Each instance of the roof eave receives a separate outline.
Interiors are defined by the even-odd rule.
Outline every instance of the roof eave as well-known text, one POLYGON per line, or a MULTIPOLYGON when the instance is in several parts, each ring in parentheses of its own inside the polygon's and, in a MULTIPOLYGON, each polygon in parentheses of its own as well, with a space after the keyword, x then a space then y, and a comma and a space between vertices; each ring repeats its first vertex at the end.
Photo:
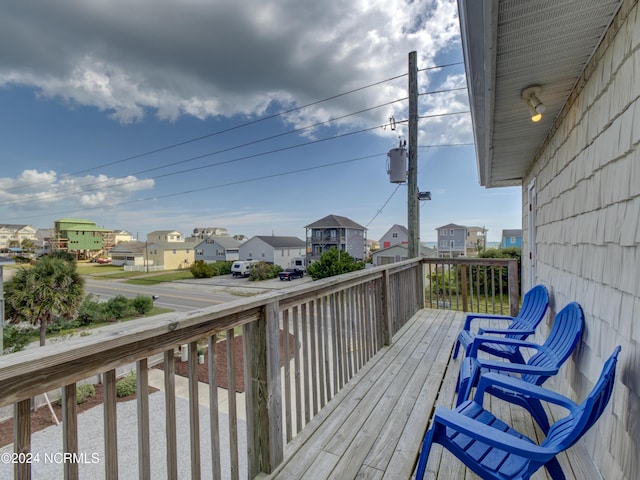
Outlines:
POLYGON ((458 0, 461 37, 466 74, 476 154, 479 182, 481 186, 490 187, 498 186, 491 183, 491 145, 495 83, 497 30, 498 0, 458 0), (482 38, 482 43, 469 40, 482 38))

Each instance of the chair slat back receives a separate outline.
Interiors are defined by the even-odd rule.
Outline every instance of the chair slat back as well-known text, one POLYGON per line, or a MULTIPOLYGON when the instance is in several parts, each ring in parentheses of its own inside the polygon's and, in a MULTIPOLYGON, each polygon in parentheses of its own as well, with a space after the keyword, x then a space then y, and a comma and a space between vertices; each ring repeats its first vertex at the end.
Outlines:
POLYGON ((570 412, 566 417, 555 422, 551 427, 547 436, 542 445, 557 449, 561 451, 574 445, 593 425, 600 417, 604 411, 610 399, 614 386, 617 359, 621 348, 619 345, 605 363, 600 376, 593 389, 583 402, 570 412))
MULTIPOLYGON (((535 329, 542 319, 547 309, 549 302, 549 296, 548 291, 544 285, 536 285, 525 294, 522 306, 518 314, 510 325, 509 329, 535 329)), ((515 334, 506 334, 506 338, 524 339, 529 335, 515 334)))
MULTIPOLYGON (((527 361, 527 365, 556 369, 560 367, 572 353, 581 337, 584 327, 584 316, 581 306, 576 302, 571 302, 562 309, 556 316, 552 329, 542 347, 527 361)), ((526 374, 522 378, 533 384, 540 385, 549 377, 545 376, 526 374)))

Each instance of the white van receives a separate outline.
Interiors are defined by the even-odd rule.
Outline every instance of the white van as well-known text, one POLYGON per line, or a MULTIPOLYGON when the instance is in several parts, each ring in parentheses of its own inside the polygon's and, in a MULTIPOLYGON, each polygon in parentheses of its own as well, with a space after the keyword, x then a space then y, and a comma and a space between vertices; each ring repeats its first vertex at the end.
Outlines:
POLYGON ((231 272, 234 277, 248 277, 250 274, 251 268, 255 261, 235 261, 231 268, 231 272))

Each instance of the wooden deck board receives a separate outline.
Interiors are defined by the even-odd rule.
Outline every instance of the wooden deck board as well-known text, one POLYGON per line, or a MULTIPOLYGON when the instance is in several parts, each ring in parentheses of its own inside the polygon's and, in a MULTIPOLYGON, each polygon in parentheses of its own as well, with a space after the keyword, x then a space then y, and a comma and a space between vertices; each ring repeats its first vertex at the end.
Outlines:
MULTIPOLYGON (((455 388, 460 360, 451 360, 451 353, 456 336, 463 323, 463 314, 439 310, 421 310, 394 338, 393 344, 379 352, 353 378, 286 447, 285 460, 271 475, 261 475, 262 480, 301 478, 312 480, 339 479, 411 479, 422 438, 436 407, 441 405, 451 408, 455 403, 455 388)), ((479 478, 452 455, 435 444, 431 451, 425 478, 432 479, 458 478, 472 480, 479 478)), ((490 399, 491 409, 533 438, 544 438, 525 410, 495 399, 490 399)), ((584 448, 579 444, 559 458, 568 479, 581 478, 600 478, 591 462, 585 462, 584 448)), ((539 480, 550 478, 543 469, 532 478, 539 480)))

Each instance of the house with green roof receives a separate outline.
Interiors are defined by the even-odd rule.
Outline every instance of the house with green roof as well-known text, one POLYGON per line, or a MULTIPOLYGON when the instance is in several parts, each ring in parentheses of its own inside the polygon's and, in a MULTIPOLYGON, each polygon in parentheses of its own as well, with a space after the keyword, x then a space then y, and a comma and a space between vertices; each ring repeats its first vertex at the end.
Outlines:
POLYGON ((54 222, 54 250, 60 250, 67 251, 76 255, 78 259, 87 259, 102 251, 104 247, 104 235, 112 231, 104 228, 98 227, 96 223, 89 220, 68 218, 58 220, 54 222))

